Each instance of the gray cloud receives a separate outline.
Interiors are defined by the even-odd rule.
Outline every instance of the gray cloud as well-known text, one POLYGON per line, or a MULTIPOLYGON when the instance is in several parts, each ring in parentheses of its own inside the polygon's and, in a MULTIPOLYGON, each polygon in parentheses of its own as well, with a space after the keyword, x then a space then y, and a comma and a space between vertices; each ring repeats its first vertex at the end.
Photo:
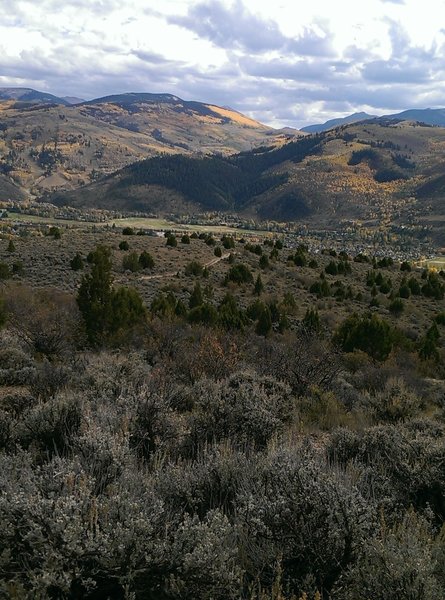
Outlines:
POLYGON ((413 83, 426 83, 431 81, 433 75, 429 64, 415 64, 408 60, 402 61, 394 60, 386 61, 380 60, 371 62, 363 66, 362 73, 365 81, 391 84, 402 83, 412 84, 413 83))
POLYGON ((220 1, 214 0, 210 2, 203 2, 190 7, 186 16, 175 16, 168 19, 170 23, 189 29, 201 37, 209 40, 217 46, 224 48, 230 48, 244 50, 255 53, 260 53, 273 50, 308 55, 321 56, 333 54, 330 36, 325 31, 323 35, 319 35, 311 29, 305 29, 303 35, 295 39, 284 36, 276 23, 270 20, 266 21, 246 9, 240 0, 236 0, 229 8, 220 1))
POLYGON ((235 4, 230 9, 218 1, 197 4, 189 8, 187 16, 177 16, 168 18, 169 22, 186 28, 211 41, 216 45, 224 48, 231 47, 246 49, 255 52, 260 52, 268 50, 279 50, 284 48, 288 40, 283 36, 278 27, 273 21, 266 22, 246 10, 240 0, 236 0, 235 4))
POLYGON ((327 23, 320 21, 307 26, 297 37, 285 36, 275 21, 265 20, 247 9, 241 0, 230 3, 219 0, 189 2, 186 15, 166 16, 159 11, 141 6, 141 0, 128 0, 124 11, 121 0, 67 0, 62 4, 57 0, 3 0, 4 15, 0 28, 13 27, 15 34, 32 31, 34 36, 44 36, 17 53, 9 52, 0 37, 0 85, 25 85, 60 95, 72 95, 90 98, 126 91, 169 92, 181 97, 234 108, 264 122, 296 127, 361 110, 379 114, 411 107, 440 106, 445 96, 445 49, 433 40, 429 48, 415 46, 399 23, 384 17, 391 49, 389 59, 383 60, 376 47, 362 47, 357 42, 337 54, 333 48, 334 36, 327 23), (170 25, 172 49, 181 26, 181 35, 193 35, 200 40, 210 41, 225 60, 217 66, 203 66, 172 52, 167 58, 150 41, 127 39, 124 28, 136 19, 160 19, 170 25), (74 23, 68 22, 64 31, 49 15, 80 15, 74 23), (110 14, 123 20, 121 27, 113 37, 106 28, 110 14), (39 11, 32 10, 38 3, 39 11))
POLYGON ((311 82, 315 81, 324 82, 331 79, 332 75, 329 70, 329 65, 325 63, 318 63, 305 60, 293 61, 275 59, 269 60, 260 60, 250 57, 242 57, 239 62, 241 68, 243 72, 250 76, 257 77, 264 79, 281 80, 291 80, 303 82, 311 82))

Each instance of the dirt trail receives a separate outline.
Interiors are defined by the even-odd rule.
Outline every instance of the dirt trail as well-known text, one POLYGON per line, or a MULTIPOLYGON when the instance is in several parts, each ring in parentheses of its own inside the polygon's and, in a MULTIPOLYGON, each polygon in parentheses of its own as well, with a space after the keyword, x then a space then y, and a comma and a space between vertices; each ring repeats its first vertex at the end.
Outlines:
MULTIPOLYGON (((156 279, 160 279, 177 276, 180 272, 180 270, 176 270, 178 271, 173 271, 159 274, 149 275, 142 275, 138 277, 138 281, 143 281, 156 279)), ((216 264, 222 260, 227 259, 230 255, 230 253, 225 253, 220 257, 216 257, 204 264, 203 267, 206 268, 210 267, 216 264)))

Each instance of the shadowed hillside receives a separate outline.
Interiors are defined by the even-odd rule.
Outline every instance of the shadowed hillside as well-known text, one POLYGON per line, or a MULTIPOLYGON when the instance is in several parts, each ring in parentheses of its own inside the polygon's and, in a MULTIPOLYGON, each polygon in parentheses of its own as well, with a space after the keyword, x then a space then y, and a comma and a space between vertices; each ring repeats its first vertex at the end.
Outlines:
POLYGON ((229 157, 194 158, 183 156, 163 156, 137 163, 80 190, 52 196, 55 203, 128 210, 145 210, 163 214, 196 210, 216 210, 234 212, 262 219, 287 220, 303 220, 315 226, 335 226, 347 220, 357 220, 373 223, 402 223, 422 219, 433 210, 442 211, 439 201, 442 197, 445 141, 445 129, 426 126, 416 123, 379 120, 345 126, 290 142, 280 147, 264 147, 229 157))
MULTIPOLYGON (((158 189, 170 191, 175 199, 179 196, 188 204, 197 209, 236 211, 249 210, 250 205, 255 198, 286 184, 288 177, 287 173, 274 172, 273 169, 285 162, 297 164, 309 155, 316 155, 320 150, 321 136, 310 136, 285 145, 278 149, 272 149, 267 147, 225 158, 219 157, 189 158, 181 155, 156 157, 130 166, 117 173, 81 190, 65 194, 56 194, 50 199, 57 204, 68 204, 80 206, 96 206, 121 209, 170 211, 172 204, 164 199, 163 205, 157 201, 158 189)), ((283 205, 277 216, 284 218, 291 207, 288 200, 283 199, 283 205)), ((259 209, 266 215, 268 211, 266 207, 259 209)), ((270 210, 277 212, 277 207, 273 206, 270 210)))
MULTIPOLYGON (((289 132, 280 132, 255 121, 233 110, 196 102, 188 102, 167 94, 123 94, 71 105, 66 100, 32 90, 2 88, 0 92, 0 173, 6 175, 10 181, 23 190, 38 195, 48 191, 75 189, 136 161, 162 153, 167 154, 227 155, 265 144, 281 144, 292 136, 289 132)), ((0 200, 10 197, 0 188, 0 200)))

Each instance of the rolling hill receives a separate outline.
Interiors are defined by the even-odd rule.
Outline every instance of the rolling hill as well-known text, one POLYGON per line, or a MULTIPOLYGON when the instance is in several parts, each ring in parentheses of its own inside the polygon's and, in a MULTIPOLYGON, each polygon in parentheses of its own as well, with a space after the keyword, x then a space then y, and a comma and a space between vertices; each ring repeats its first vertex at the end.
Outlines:
MULTIPOLYGON (((74 189, 141 159, 162 154, 231 154, 265 144, 281 144, 291 137, 291 133, 273 129, 232 110, 204 103, 185 101, 169 94, 139 94, 133 93, 111 96, 72 105, 66 100, 32 90, 3 88, 0 97, 0 173, 24 194, 40 195, 49 191, 74 189)), ((11 188, 3 185, 0 179, 0 200, 11 198, 11 188)))
POLYGON ((265 147, 227 157, 194 157, 180 156, 158 157, 138 162, 81 189, 54 195, 52 199, 58 204, 153 212, 160 214, 215 210, 235 213, 248 217, 281 221, 297 220, 318 227, 335 227, 348 221, 358 221, 366 224, 407 223, 441 213, 445 189, 443 174, 445 165, 445 129, 420 125, 416 123, 378 120, 347 125, 325 132, 297 139, 279 147, 265 147))
POLYGON ((21 199, 32 196, 51 200, 58 204, 156 213, 160 215, 215 210, 263 220, 300 221, 314 227, 336 227, 351 221, 365 224, 418 223, 442 230, 445 211, 445 128, 434 126, 445 121, 445 111, 441 109, 416 110, 375 118, 363 113, 338 121, 329 121, 330 129, 313 134, 273 129, 231 109, 193 101, 186 101, 170 94, 126 93, 70 104, 66 100, 32 90, 3 88, 0 100, 0 199, 21 199))

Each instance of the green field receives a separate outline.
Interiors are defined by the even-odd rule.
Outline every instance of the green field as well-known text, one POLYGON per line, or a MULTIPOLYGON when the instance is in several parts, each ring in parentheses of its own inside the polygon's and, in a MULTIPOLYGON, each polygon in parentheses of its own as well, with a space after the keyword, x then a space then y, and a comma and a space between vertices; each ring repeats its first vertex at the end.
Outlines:
POLYGON ((129 218, 114 219, 105 224, 112 225, 114 224, 118 227, 129 227, 157 230, 171 229, 177 231, 195 231, 200 232, 205 231, 220 234, 229 233, 238 234, 242 233, 248 235, 271 235, 271 232, 262 230, 251 231, 223 225, 207 225, 181 224, 164 219, 136 217, 127 217, 129 218))
POLYGON ((175 231, 194 232, 209 232, 217 234, 232 234, 248 236, 250 235, 261 236, 272 236, 271 232, 263 230, 244 230, 233 227, 222 225, 206 225, 180 224, 161 218, 128 217, 108 220, 109 221, 98 222, 79 220, 61 219, 53 217, 45 217, 23 213, 10 213, 8 217, 1 220, 6 223, 13 222, 27 222, 31 224, 37 224, 69 226, 74 227, 90 227, 95 224, 98 227, 110 226, 123 227, 132 227, 138 229, 161 230, 171 229, 175 231))

